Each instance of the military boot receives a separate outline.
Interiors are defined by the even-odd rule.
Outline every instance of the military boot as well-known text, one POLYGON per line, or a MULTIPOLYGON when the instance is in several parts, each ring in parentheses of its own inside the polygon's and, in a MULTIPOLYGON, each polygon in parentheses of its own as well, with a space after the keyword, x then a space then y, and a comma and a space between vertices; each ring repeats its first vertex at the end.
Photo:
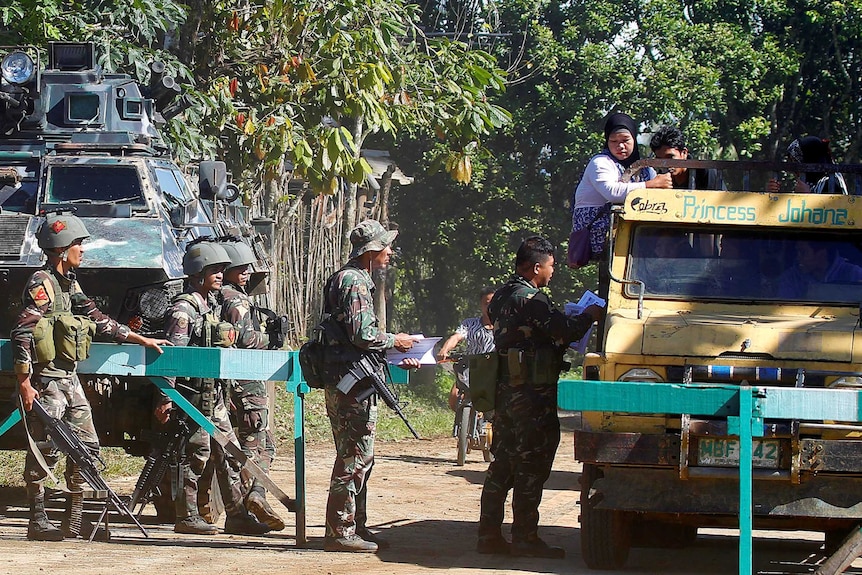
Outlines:
POLYGON ((178 533, 202 535, 214 535, 218 533, 218 528, 214 525, 208 523, 198 515, 193 515, 182 519, 178 519, 175 524, 174 531, 178 533))
POLYGON ((387 549, 391 546, 387 540, 372 532, 366 526, 357 526, 355 533, 359 537, 365 541, 373 543, 377 545, 379 550, 387 549))
POLYGON ((378 551, 378 546, 375 542, 367 541, 355 534, 354 535, 346 536, 338 538, 334 537, 326 537, 324 544, 324 551, 347 552, 373 553, 378 551))
POLYGON ((183 469, 183 487, 177 494, 175 501, 175 507, 176 517, 174 531, 178 533, 204 535, 214 535, 218 533, 218 528, 204 520, 198 513, 198 485, 196 479, 189 473, 188 466, 184 464, 183 469))
POLYGON ((251 514, 243 508, 241 513, 230 515, 225 519, 224 533, 228 534, 247 535, 262 535, 272 530, 267 524, 260 522, 251 514))
POLYGON ((264 494, 256 490, 252 490, 248 495, 245 502, 246 508, 255 516, 257 520, 269 526, 271 530, 280 531, 285 528, 284 520, 280 517, 270 505, 266 499, 264 494))
POLYGON ((510 551, 511 555, 521 557, 535 557, 542 558, 561 559, 565 558, 565 551, 562 547, 551 546, 541 539, 537 537, 525 540, 513 539, 510 551))
POLYGON ((28 497, 30 509, 30 519, 28 524, 27 539, 39 541, 60 541, 64 539, 63 531, 55 526, 49 521, 45 510, 44 501, 44 491, 37 486, 35 488, 28 486, 28 497))

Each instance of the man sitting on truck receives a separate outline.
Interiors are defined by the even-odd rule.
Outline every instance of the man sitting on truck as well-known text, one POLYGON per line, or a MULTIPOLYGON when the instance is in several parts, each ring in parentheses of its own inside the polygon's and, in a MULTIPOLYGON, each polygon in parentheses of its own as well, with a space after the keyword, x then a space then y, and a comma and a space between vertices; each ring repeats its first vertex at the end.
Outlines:
MULTIPOLYGON (((691 169, 683 167, 668 168, 671 175, 673 188, 678 189, 725 190, 720 170, 712 169, 691 169)), ((651 137, 650 147, 657 159, 672 159, 685 160, 689 159, 689 151, 686 145, 683 133, 676 127, 664 125, 651 137)))
POLYGON ((782 298, 798 298, 812 296, 811 290, 820 284, 862 284, 862 267, 855 265, 840 255, 834 242, 807 239, 796 241, 796 265, 788 269, 779 279, 778 295, 782 298))

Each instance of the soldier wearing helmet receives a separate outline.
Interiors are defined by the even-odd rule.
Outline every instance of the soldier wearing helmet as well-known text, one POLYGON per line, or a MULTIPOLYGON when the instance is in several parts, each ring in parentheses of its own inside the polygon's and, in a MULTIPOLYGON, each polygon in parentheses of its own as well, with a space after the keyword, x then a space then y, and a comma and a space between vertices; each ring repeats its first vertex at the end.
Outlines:
MULTIPOLYGON (((12 333, 14 353, 14 369, 17 375, 19 395, 25 411, 30 412, 34 401, 39 401, 49 414, 70 424, 82 442, 95 452, 99 450, 99 442, 92 418, 92 411, 76 372, 77 361, 86 358, 92 334, 109 337, 118 342, 136 343, 162 351, 160 346, 170 342, 142 336, 121 325, 99 310, 93 301, 85 295, 76 279, 75 271, 82 263, 84 253, 82 242, 90 236, 84 224, 77 216, 66 213, 49 213, 37 232, 37 242, 47 259, 47 264, 28 279, 22 298, 23 305, 12 333), (54 323, 61 316, 74 317, 75 321, 62 323, 76 326, 77 339, 87 343, 70 348, 55 342, 54 334, 59 330, 54 323)), ((27 415, 27 428, 40 449, 47 468, 43 467, 33 452, 27 452, 24 473, 30 509, 27 537, 32 540, 57 541, 67 537, 89 536, 94 526, 88 525, 82 534, 83 480, 76 465, 67 459, 66 477, 69 493, 69 514, 60 530, 48 520, 44 506, 44 480, 56 465, 59 455, 46 439, 46 434, 39 419, 31 413, 27 415)))
MULTIPOLYGON (((375 287, 370 273, 387 268, 392 252, 391 245, 398 232, 386 230, 377 220, 364 220, 350 232, 350 240, 353 247, 348 263, 330 277, 324 288, 324 309, 339 325, 344 337, 339 341, 332 341, 327 333, 327 343, 333 351, 332 358, 345 357, 344 361, 328 361, 324 369, 325 399, 337 453, 333 467, 327 504, 324 549, 328 551, 359 552, 375 552, 387 543, 368 529, 366 523, 367 480, 374 464, 374 439, 377 417, 376 396, 357 399, 361 386, 355 386, 347 395, 338 390, 337 385, 350 368, 353 361, 348 357, 360 354, 381 354, 391 347, 405 352, 414 345, 414 338, 406 333, 388 333, 380 327, 374 311, 373 295, 375 287)), ((414 368, 419 366, 418 360, 409 357, 401 366, 414 368)))
MULTIPOLYGON (((222 245, 212 241, 196 241, 188 245, 183 260, 183 268, 188 277, 185 291, 175 298, 165 316, 165 335, 174 345, 205 347, 230 347, 235 343, 236 333, 232 325, 220 320, 220 308, 217 295, 222 286, 224 269, 231 261, 222 245)), ((258 535, 269 531, 270 527, 257 521, 244 506, 238 466, 232 463, 221 445, 202 428, 198 427, 187 441, 182 466, 183 485, 175 497, 176 520, 174 530, 178 533, 213 535, 219 530, 200 515, 198 506, 201 477, 211 457, 221 487, 227 516, 224 529, 224 533, 258 535)), ((189 401, 214 423, 234 443, 238 445, 224 400, 224 381, 205 378, 178 378, 173 383, 189 401)), ((164 424, 170 416, 172 403, 165 396, 155 415, 164 424)))
MULTIPOLYGON (((246 290, 253 266, 258 260, 252 248, 237 238, 227 237, 221 239, 220 244, 226 251, 230 260, 224 273, 224 281, 221 291, 222 303, 221 319, 233 325, 237 332, 236 347, 244 349, 268 349, 269 337, 262 330, 254 311, 254 306, 246 290)), ((231 397, 235 412, 238 437, 243 452, 267 473, 275 454, 275 441, 270 427, 269 400, 265 381, 230 381, 231 397)), ((285 528, 284 520, 274 511, 265 498, 265 489, 257 479, 243 477, 247 493, 245 500, 246 507, 254 514, 257 519, 277 531, 285 528)))

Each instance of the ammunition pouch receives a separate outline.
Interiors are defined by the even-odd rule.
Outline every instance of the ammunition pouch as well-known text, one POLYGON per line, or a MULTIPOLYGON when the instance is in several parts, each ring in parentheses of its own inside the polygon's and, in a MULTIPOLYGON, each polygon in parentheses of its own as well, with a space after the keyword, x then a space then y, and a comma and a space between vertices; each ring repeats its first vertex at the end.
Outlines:
POLYGON ((90 346, 96 331, 96 324, 89 317, 63 313, 57 316, 54 325, 54 339, 57 358, 70 362, 84 361, 89 356, 90 346))
POLYGON ((177 378, 176 385, 182 395, 204 415, 209 418, 213 415, 216 401, 216 380, 211 378, 177 378))
POLYGON ((190 344, 200 347, 217 347, 230 348, 235 344, 237 337, 236 329, 231 323, 220 321, 217 313, 211 309, 205 312, 201 311, 198 300, 192 294, 184 293, 176 296, 175 300, 182 300, 190 303, 200 315, 195 320, 191 332, 191 339, 190 344))
POLYGON ((68 362, 75 362, 82 361, 88 357, 91 344, 96 331, 96 324, 86 316, 80 316, 67 312, 60 311, 47 313, 41 318, 34 328, 32 332, 36 363, 46 363, 59 359, 68 362))
POLYGON ((233 347, 237 338, 236 330, 232 323, 219 321, 209 321, 205 320, 205 323, 210 330, 210 346, 228 348, 233 347))
POLYGON ((55 317, 50 314, 43 316, 35 326, 32 333, 34 349, 34 354, 36 363, 47 363, 53 361, 56 356, 56 349, 54 339, 54 329, 55 317))
POLYGON ((51 310, 42 317, 34 328, 32 334, 36 363, 47 363, 57 359, 72 363, 84 360, 88 357, 91 343, 96 331, 96 324, 87 316, 75 315, 71 313, 68 301, 64 299, 60 285, 53 275, 49 275, 51 285, 54 295, 51 310))
POLYGON ((513 348, 505 354, 500 354, 502 376, 507 377, 510 386, 515 387, 526 384, 535 386, 552 385, 557 383, 562 367, 562 360, 558 351, 552 348, 540 348, 534 351, 521 351, 513 348))
POLYGON ((486 412, 493 410, 495 406, 496 393, 500 370, 501 356, 495 352, 485 354, 471 355, 467 358, 469 370, 470 397, 473 405, 477 411, 486 412))

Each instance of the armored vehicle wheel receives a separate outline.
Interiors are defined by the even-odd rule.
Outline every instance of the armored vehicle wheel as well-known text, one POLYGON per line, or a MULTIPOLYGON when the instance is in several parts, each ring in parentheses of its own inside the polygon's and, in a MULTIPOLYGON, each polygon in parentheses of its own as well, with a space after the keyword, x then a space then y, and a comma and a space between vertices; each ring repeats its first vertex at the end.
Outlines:
POLYGON ((465 464, 470 432, 472 410, 469 406, 465 406, 460 409, 460 418, 457 437, 457 465, 462 466, 465 464))
POLYGON ((580 522, 581 548, 584 561, 590 569, 618 569, 624 566, 631 546, 632 526, 632 515, 623 511, 600 509, 596 507, 601 501, 601 494, 591 492, 592 484, 603 475, 596 465, 584 464, 581 479, 581 492, 580 501, 581 509, 580 522))

